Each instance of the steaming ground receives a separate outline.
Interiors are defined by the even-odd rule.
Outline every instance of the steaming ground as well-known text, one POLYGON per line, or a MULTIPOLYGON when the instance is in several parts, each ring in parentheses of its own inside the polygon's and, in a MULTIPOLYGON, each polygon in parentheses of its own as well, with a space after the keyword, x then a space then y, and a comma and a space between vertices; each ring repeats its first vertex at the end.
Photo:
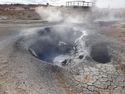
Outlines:
MULTIPOLYGON (((107 94, 125 94, 125 78, 124 74, 125 72, 124 68, 125 62, 124 64, 125 59, 124 32, 125 32, 124 25, 124 21, 112 22, 106 22, 101 19, 97 20, 93 25, 93 23, 89 24, 84 22, 83 24, 79 23, 75 24, 70 24, 73 22, 80 22, 76 19, 72 20, 72 16, 69 20, 62 20, 58 22, 57 21, 53 23, 53 20, 49 23, 45 22, 42 23, 38 21, 29 21, 30 23, 22 22, 17 20, 17 24, 13 23, 9 24, 9 22, 3 23, 0 24, 0 83, 0 94, 107 94), (28 49, 33 47, 28 44, 35 44, 32 46, 37 48, 37 43, 39 44, 40 48, 44 47, 41 43, 43 39, 42 35, 47 36, 47 40, 45 36, 45 42, 54 48, 57 42, 64 45, 71 42, 73 39, 72 47, 73 43, 77 44, 77 50, 76 48, 77 53, 72 53, 71 57, 64 56, 63 62, 56 66, 53 66, 50 62, 43 60, 39 60, 33 52, 34 52, 28 49), (67 34, 67 29, 68 31, 81 32, 79 37, 79 33, 74 40, 71 33, 67 34), (62 37, 63 41, 59 42, 59 41, 60 39, 59 35, 63 35, 57 32, 59 31, 63 31, 66 38, 62 37), (98 56, 106 58, 106 62, 102 62, 98 56), (56 28, 49 31, 48 27, 51 28, 56 28), (55 41, 54 45, 49 41, 55 41), (109 56, 107 60, 108 55, 112 56, 111 61, 109 56), (64 24, 59 24, 60 22, 64 22, 64 24), (91 47, 91 49, 85 48, 87 47, 91 47), (70 36, 71 40, 68 40, 70 36), (53 38, 49 40, 48 38, 53 38), (107 49, 107 45, 109 45, 107 49), (106 53, 110 52, 110 54, 106 53), (108 49, 111 51, 106 50, 108 49), (71 22, 69 23, 66 22, 71 22), (90 37, 85 37, 88 36, 90 37), (86 39, 86 44, 85 42, 86 39)), ((54 59, 56 63, 62 56, 61 54, 54 59)), ((45 47, 44 49, 49 50, 45 47)))

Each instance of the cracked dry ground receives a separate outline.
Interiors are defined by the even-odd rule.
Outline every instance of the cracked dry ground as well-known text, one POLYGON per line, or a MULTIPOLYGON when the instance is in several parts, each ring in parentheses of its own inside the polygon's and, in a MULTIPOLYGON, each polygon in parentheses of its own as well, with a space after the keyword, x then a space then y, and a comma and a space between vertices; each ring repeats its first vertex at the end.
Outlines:
MULTIPOLYGON (((121 56, 120 61, 116 60, 116 62, 121 62, 119 63, 109 63, 105 64, 93 63, 87 64, 83 62, 81 62, 75 63, 79 60, 75 59, 74 60, 71 67, 69 63, 68 67, 61 68, 44 63, 33 57, 27 52, 21 50, 15 47, 14 42, 16 40, 14 40, 10 42, 5 47, 3 46, 0 50, 0 94, 125 94, 125 65, 124 61, 125 51, 124 46, 117 47, 120 49, 119 52, 121 54, 116 56, 121 56)), ((8 34, 0 34, 5 36, 8 34)))
MULTIPOLYGON (((80 64, 81 68, 79 66, 79 69, 77 70, 76 74, 74 74, 71 72, 73 74, 72 76, 72 77, 67 76, 71 74, 64 74, 66 78, 65 79, 67 82, 81 94, 125 94, 125 77, 123 72, 120 68, 120 66, 110 64, 102 65, 104 64, 99 64, 92 66, 94 65, 90 66, 85 66, 82 64, 80 64), (77 71, 79 73, 81 74, 77 74, 77 71)), ((71 70, 73 71, 76 69, 74 68, 71 70)))

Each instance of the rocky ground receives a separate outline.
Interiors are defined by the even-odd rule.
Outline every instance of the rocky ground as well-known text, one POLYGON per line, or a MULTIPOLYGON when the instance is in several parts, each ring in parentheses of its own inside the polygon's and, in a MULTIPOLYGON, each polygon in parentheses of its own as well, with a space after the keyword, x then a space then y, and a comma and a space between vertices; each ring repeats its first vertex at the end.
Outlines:
MULTIPOLYGON (((29 52, 24 50, 20 49, 16 43, 20 36, 19 35, 22 29, 23 30, 24 30, 28 28, 47 26, 52 24, 54 23, 49 23, 49 24, 46 22, 41 20, 37 20, 38 16, 37 15, 34 21, 34 16, 30 18, 27 16, 19 16, 14 14, 14 16, 12 16, 8 19, 3 19, 3 17, 0 21, 0 94, 125 94, 125 57, 124 59, 125 53, 125 48, 124 44, 125 40, 125 29, 124 22, 119 22, 121 23, 114 24, 107 26, 98 26, 94 29, 98 31, 100 33, 107 36, 107 38, 112 40, 113 42, 115 41, 116 43, 113 43, 113 47, 117 49, 113 51, 118 51, 119 54, 115 56, 119 56, 120 60, 113 60, 115 61, 114 65, 113 63, 101 64, 95 62, 91 64, 86 64, 87 60, 83 62, 81 58, 80 62, 76 56, 72 61, 73 63, 69 63, 66 67, 60 68, 39 60, 31 55, 29 52), (24 19, 28 19, 25 22, 24 19)), ((7 16, 7 14, 5 15, 1 15, 1 17, 6 16, 7 16)), ((27 15, 27 12, 24 14, 27 15)))

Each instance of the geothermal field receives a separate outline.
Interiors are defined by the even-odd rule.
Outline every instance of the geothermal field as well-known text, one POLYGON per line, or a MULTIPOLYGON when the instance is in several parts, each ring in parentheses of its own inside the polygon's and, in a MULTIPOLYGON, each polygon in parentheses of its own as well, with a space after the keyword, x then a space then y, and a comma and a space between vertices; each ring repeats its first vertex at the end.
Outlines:
POLYGON ((0 94, 125 94, 125 8, 99 8, 95 7, 67 6, 58 6, 30 4, 31 5, 15 4, 4 4, 0 6, 0 94))

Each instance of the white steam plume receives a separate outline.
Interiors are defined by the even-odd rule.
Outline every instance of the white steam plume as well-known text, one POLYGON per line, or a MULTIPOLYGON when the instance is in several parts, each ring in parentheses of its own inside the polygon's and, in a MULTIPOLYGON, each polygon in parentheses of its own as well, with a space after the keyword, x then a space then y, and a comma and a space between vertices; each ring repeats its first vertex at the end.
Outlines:
POLYGON ((62 8, 58 7, 52 7, 48 6, 50 7, 40 7, 36 8, 36 12, 40 15, 42 20, 52 22, 57 22, 72 23, 88 23, 89 18, 90 20, 89 16, 90 18, 90 13, 92 12, 88 11, 83 11, 83 9, 76 9, 70 8, 60 7, 62 8))
POLYGON ((57 9, 50 7, 38 7, 37 9, 36 7, 36 12, 42 17, 40 18, 47 21, 51 21, 49 22, 54 21, 59 21, 63 19, 62 16, 61 12, 57 9))

